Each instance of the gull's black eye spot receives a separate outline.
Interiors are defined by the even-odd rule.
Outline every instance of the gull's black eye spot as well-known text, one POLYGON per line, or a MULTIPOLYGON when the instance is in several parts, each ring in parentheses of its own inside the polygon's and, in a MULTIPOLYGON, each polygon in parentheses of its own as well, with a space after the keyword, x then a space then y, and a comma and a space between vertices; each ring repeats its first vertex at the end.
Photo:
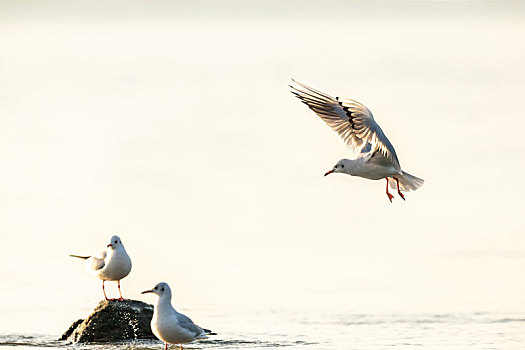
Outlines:
POLYGON ((164 291, 164 287, 160 289, 162 290, 161 291, 163 292, 164 291))
POLYGON ((117 244, 118 242, 118 240, 115 240, 114 243, 117 244))
POLYGON ((341 165, 341 168, 344 168, 344 165, 341 165))
POLYGON ((153 288, 156 290, 159 288, 156 286, 153 288))

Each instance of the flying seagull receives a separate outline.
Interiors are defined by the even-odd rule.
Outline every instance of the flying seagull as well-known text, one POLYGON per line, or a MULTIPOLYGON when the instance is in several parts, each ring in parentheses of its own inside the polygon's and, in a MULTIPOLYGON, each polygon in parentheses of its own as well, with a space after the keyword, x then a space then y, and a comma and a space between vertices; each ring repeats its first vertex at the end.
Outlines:
POLYGON ((386 193, 391 203, 393 195, 389 193, 388 188, 396 189, 400 197, 404 200, 405 198, 401 191, 414 191, 423 185, 424 180, 409 174, 402 170, 394 148, 380 127, 376 122, 370 110, 359 102, 350 99, 331 96, 292 79, 290 86, 291 92, 312 110, 329 126, 341 136, 343 140, 357 155, 356 159, 340 159, 332 169, 325 173, 325 176, 334 173, 343 173, 373 180, 386 179, 386 193))

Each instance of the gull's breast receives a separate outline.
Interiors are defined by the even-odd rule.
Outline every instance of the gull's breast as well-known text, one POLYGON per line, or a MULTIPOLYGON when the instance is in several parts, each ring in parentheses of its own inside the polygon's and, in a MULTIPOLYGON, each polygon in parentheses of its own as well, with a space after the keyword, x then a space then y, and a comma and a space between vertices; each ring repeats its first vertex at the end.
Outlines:
POLYGON ((172 315, 168 315, 164 316, 158 314, 156 318, 155 314, 151 322, 152 331, 159 339, 165 342, 174 344, 179 343, 186 343, 195 340, 195 334, 192 332, 184 328, 178 323, 177 318, 172 315))
POLYGON ((373 180, 377 180, 392 176, 399 173, 393 166, 385 166, 377 164, 365 163, 364 162, 363 166, 356 170, 353 175, 373 180))
POLYGON ((106 265, 99 273, 99 278, 106 280, 115 281, 120 280, 127 276, 130 272, 132 267, 131 260, 126 252, 115 252, 112 256, 106 259, 106 265))

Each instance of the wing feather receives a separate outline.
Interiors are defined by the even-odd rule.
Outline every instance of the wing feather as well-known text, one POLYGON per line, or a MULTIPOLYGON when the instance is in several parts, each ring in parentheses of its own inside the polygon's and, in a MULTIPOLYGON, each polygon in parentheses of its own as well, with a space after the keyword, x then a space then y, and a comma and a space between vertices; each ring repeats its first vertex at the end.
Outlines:
POLYGON ((312 110, 331 128, 338 133, 343 140, 356 154, 360 154, 365 148, 369 148, 368 152, 374 153, 378 151, 387 159, 392 163, 397 170, 401 171, 401 167, 394 148, 380 127, 375 121, 372 114, 369 109, 360 103, 354 100, 344 98, 334 97, 312 88, 299 82, 292 80, 291 88, 291 92, 312 110))
POLYGON ((193 337, 197 337, 203 335, 205 333, 203 329, 195 324, 190 318, 183 314, 177 313, 178 324, 184 329, 189 332, 193 333, 193 337))
POLYGON ((106 251, 102 251, 102 252, 90 257, 86 262, 89 269, 94 270, 98 270, 102 269, 105 265, 105 258, 107 257, 107 253, 106 251))
POLYGON ((97 257, 92 257, 86 261, 88 265, 88 268, 92 270, 98 270, 102 269, 105 265, 105 261, 103 259, 95 258, 97 257))

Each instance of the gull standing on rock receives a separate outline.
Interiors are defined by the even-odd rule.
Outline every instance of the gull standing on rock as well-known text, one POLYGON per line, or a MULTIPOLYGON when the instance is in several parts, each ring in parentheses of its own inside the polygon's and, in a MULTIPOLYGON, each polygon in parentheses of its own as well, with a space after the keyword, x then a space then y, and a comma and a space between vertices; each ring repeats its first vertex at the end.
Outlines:
POLYGON ((126 277, 130 273, 132 265, 131 260, 124 247, 119 236, 115 235, 111 237, 111 238, 106 250, 98 254, 90 256, 69 255, 72 257, 78 258, 86 260, 85 264, 88 270, 100 279, 102 280, 102 287, 105 299, 108 300, 116 300, 123 301, 123 299, 120 287, 120 280, 126 277), (106 295, 104 285, 105 281, 117 281, 120 298, 118 299, 108 299, 106 295))
POLYGON ((394 148, 380 127, 375 121, 369 109, 355 100, 331 96, 307 86, 292 79, 291 92, 311 109, 329 126, 341 136, 347 145, 355 151, 358 156, 354 159, 342 159, 329 171, 324 176, 334 173, 344 173, 373 180, 386 179, 386 193, 391 203, 393 195, 388 192, 389 185, 398 192, 399 196, 404 200, 405 198, 401 191, 408 191, 415 190, 423 185, 424 180, 402 171, 394 148))
POLYGON ((153 316, 151 322, 151 328, 156 337, 165 343, 165 350, 168 350, 168 344, 180 344, 180 349, 182 350, 182 344, 190 342, 199 339, 206 339, 208 335, 217 335, 211 331, 200 327, 193 323, 191 319, 175 310, 171 303, 171 290, 168 283, 160 282, 154 288, 142 292, 142 294, 149 293, 154 293, 156 297, 153 316))

